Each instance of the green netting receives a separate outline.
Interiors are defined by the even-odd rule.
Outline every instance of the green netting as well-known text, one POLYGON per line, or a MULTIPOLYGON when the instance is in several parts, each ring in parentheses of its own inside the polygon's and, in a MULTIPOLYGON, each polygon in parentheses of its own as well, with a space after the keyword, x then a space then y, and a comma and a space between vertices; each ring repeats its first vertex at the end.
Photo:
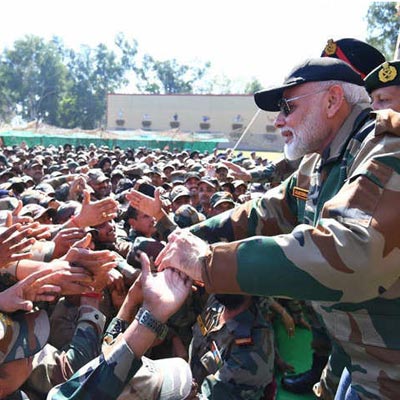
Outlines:
POLYGON ((36 145, 42 145, 47 147, 51 144, 57 146, 69 143, 75 146, 80 145, 88 145, 93 143, 97 146, 108 146, 111 148, 118 146, 122 148, 136 148, 141 146, 154 149, 164 149, 167 145, 170 150, 176 148, 180 150, 188 149, 189 150, 197 150, 201 152, 207 151, 211 152, 215 148, 221 140, 194 141, 180 141, 166 138, 145 140, 146 139, 114 138, 112 139, 99 137, 83 133, 72 133, 67 135, 51 134, 52 135, 39 134, 27 131, 8 131, 6 132, 1 132, 0 136, 5 146, 19 145, 23 140, 30 147, 36 145))

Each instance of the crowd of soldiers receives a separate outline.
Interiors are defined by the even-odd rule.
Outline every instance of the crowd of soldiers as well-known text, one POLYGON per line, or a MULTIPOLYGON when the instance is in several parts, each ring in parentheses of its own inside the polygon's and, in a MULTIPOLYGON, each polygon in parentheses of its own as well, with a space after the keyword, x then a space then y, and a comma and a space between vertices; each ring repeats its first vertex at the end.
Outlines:
POLYGON ((278 313, 290 337, 298 324, 313 330, 313 366, 303 374, 284 376, 282 387, 295 393, 314 392, 323 399, 395 398, 400 392, 398 325, 398 265, 395 204, 399 179, 399 103, 400 62, 387 62, 375 48, 354 39, 330 40, 320 58, 307 60, 293 69, 282 85, 254 94, 258 108, 279 112, 275 124, 285 138, 285 159, 272 163, 253 152, 249 157, 226 150, 201 153, 195 150, 97 147, 93 145, 33 146, 22 145, 3 147, 0 162, 0 398, 23 399, 275 399, 277 394, 276 367, 286 372, 294 369, 280 357, 271 322, 278 313))
MULTIPOLYGON (((274 164, 252 153, 248 158, 239 153, 234 156, 231 150, 211 152, 154 150, 142 147, 137 150, 91 146, 32 146, 23 145, 4 147, 0 166, 1 210, 4 226, 2 238, 4 253, 0 277, 5 297, 18 281, 32 283, 31 271, 43 270, 35 284, 38 289, 37 297, 30 294, 26 300, 36 301, 51 300, 46 303, 40 302, 40 311, 15 315, 21 304, 1 305, 3 325, 12 331, 15 340, 0 343, 6 345, 1 369, 6 370, 17 360, 33 356, 31 371, 22 386, 22 391, 30 398, 44 398, 52 387, 67 379, 80 367, 98 355, 100 338, 104 347, 113 343, 119 334, 133 318, 132 312, 127 313, 124 302, 130 289, 141 273, 140 251, 145 252, 152 263, 165 244, 169 233, 176 228, 188 227, 262 195, 287 173, 286 161, 274 164), (159 201, 159 217, 147 214, 128 201, 132 189, 159 201), (37 342, 33 348, 20 347, 25 329, 33 329, 37 342), (46 299, 42 293, 47 283, 60 288, 46 291, 46 299), (257 182, 251 182, 251 174, 258 176, 257 182)), ((261 398, 266 390, 276 392, 274 377, 275 346, 272 328, 267 321, 273 312, 284 313, 288 334, 294 335, 295 323, 285 308, 272 298, 231 295, 208 296, 201 286, 185 302, 181 309, 168 320, 166 335, 155 342, 145 355, 153 360, 177 357, 189 361, 193 377, 199 387, 217 372, 222 376, 227 390, 233 393, 240 389, 261 398), (214 355, 219 354, 221 358, 217 364, 214 355)), ((14 387, 12 379, 6 386, 2 385, 1 394, 10 394, 7 386, 14 387)), ((150 389, 144 398, 153 398, 150 389)))

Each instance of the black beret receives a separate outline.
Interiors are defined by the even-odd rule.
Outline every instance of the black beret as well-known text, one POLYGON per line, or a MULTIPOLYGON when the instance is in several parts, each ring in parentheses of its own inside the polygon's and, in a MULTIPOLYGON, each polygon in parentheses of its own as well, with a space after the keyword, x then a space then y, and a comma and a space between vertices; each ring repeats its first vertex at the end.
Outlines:
POLYGON ((400 61, 391 61, 389 62, 385 62, 368 74, 366 78, 364 79, 366 88, 369 93, 379 88, 391 86, 400 85, 400 61))
POLYGON ((340 59, 347 63, 364 78, 368 74, 374 69, 385 61, 384 55, 374 47, 367 43, 353 38, 344 38, 336 41, 329 39, 326 46, 322 52, 321 57, 331 57, 340 59))

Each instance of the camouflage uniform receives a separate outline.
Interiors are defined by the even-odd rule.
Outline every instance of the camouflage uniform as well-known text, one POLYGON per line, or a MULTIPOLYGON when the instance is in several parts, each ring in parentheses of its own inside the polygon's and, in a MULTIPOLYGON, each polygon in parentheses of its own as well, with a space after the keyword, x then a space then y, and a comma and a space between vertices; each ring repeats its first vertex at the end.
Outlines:
POLYGON ((32 363, 32 372, 22 388, 28 395, 30 399, 44 399, 51 388, 56 385, 69 379, 75 371, 100 354, 100 342, 101 334, 104 328, 105 318, 97 309, 87 305, 79 306, 76 329, 70 343, 61 350, 58 349, 48 344, 34 356, 32 363))
POLYGON ((263 183, 270 182, 274 184, 279 184, 296 170, 299 165, 300 160, 291 161, 283 159, 275 163, 271 163, 264 167, 258 167, 254 169, 248 171, 250 174, 253 182, 259 182, 263 183))
POLYGON ((211 253, 205 263, 203 277, 208 291, 219 293, 246 293, 275 296, 283 296, 314 301, 314 306, 332 336, 351 358, 352 385, 361 398, 395 399, 400 392, 400 307, 399 277, 400 269, 398 231, 400 214, 394 210, 400 198, 400 115, 388 110, 371 114, 367 104, 357 104, 354 108, 323 155, 313 154, 304 157, 297 171, 279 186, 269 191, 260 198, 192 227, 193 232, 206 240, 218 243, 222 237, 234 243, 220 243, 211 246, 211 253))
POLYGON ((274 352, 273 337, 273 331, 254 304, 249 308, 223 324, 220 323, 220 317, 224 309, 223 305, 216 300, 214 296, 210 296, 207 307, 202 315, 198 317, 198 321, 193 328, 193 337, 190 348, 190 363, 194 379, 201 385, 202 398, 225 399, 262 399, 265 388, 273 379, 274 352))
POLYGON ((146 357, 136 358, 134 354, 124 339, 120 334, 127 329, 128 324, 115 318, 108 328, 103 345, 103 353, 84 366, 71 377, 68 381, 53 388, 47 396, 47 400, 91 400, 96 398, 100 400, 115 400, 136 399, 157 400, 162 395, 166 398, 177 399, 186 398, 192 387, 192 376, 189 366, 183 359, 175 358, 153 361, 146 357))

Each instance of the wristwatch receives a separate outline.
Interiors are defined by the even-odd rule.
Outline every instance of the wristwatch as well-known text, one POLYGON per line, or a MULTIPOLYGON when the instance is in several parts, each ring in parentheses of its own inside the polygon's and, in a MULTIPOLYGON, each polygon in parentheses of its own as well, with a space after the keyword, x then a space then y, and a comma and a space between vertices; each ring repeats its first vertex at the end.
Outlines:
POLYGON ((168 332, 168 327, 164 324, 159 321, 145 308, 141 307, 135 317, 136 320, 142 325, 152 330, 156 334, 159 339, 164 340, 168 332))

